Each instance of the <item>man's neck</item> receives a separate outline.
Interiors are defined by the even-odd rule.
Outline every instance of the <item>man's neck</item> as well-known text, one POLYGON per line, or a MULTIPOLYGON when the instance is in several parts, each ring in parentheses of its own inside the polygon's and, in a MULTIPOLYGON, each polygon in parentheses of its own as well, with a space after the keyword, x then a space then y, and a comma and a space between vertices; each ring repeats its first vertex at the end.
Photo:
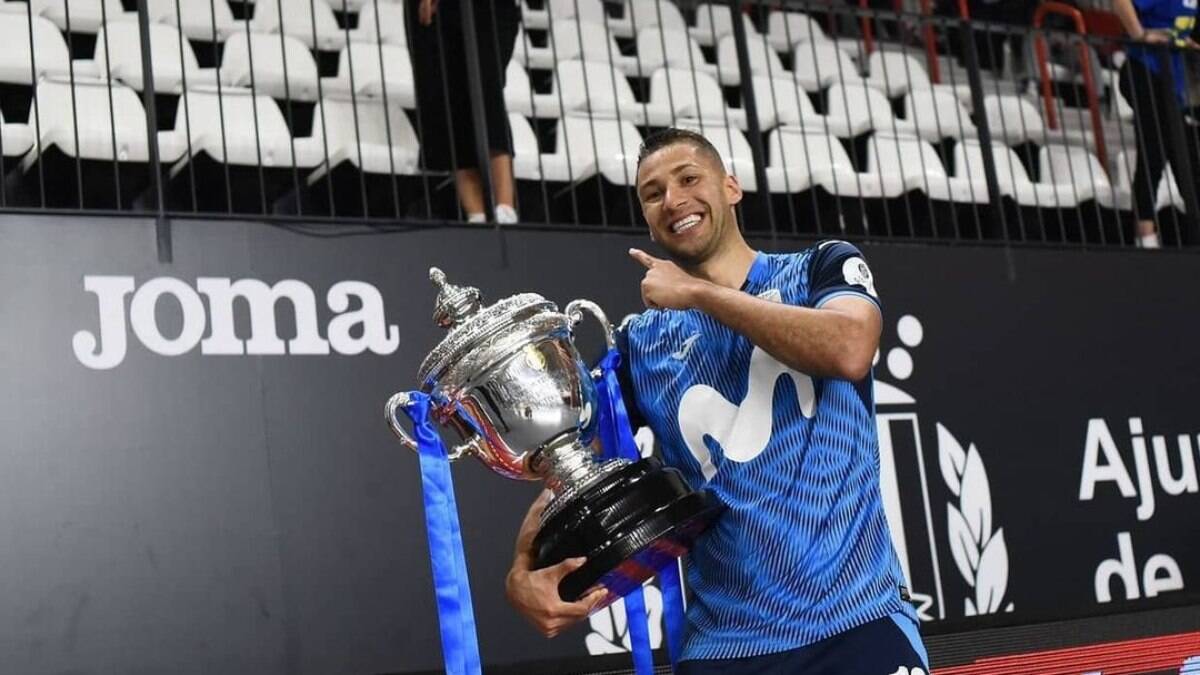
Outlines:
POLYGON ((740 236, 739 237, 723 246, 708 259, 694 267, 687 267, 686 271, 691 275, 728 288, 739 289, 745 282, 757 254, 740 236))

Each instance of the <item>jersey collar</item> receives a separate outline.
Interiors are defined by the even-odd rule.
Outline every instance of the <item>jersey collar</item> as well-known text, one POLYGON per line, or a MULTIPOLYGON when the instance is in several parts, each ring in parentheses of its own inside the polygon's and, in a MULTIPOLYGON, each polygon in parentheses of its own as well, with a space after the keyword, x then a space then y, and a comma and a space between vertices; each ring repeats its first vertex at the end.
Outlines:
POLYGON ((757 251, 754 260, 740 289, 746 293, 753 288, 759 287, 768 282, 769 278, 769 262, 767 254, 761 251, 757 251))

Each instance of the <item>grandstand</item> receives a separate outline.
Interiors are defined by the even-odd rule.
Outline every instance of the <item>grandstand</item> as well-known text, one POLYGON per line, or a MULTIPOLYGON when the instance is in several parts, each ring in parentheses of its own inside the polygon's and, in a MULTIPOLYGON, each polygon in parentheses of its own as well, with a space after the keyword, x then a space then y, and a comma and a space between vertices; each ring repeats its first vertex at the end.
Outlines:
MULTIPOLYGON (((696 127, 716 141, 749 194, 742 219, 748 229, 799 234, 1131 245, 1131 180, 1137 159, 1130 105, 1115 85, 1124 45, 1098 16, 1055 4, 1037 17, 1038 27, 978 23, 932 11, 930 3, 897 3, 886 10, 829 2, 746 2, 736 22, 728 4, 648 0, 524 0, 522 27, 506 77, 505 102, 513 128, 520 211, 525 222, 636 228, 641 220, 631 190, 636 147, 646 134, 669 125, 696 127)), ((142 10, 118 0, 4 2, 0 14, 0 111, 3 115, 3 206, 191 214, 281 215, 333 221, 461 220, 447 174, 425 169, 403 7, 387 0, 148 1, 142 10)), ((1158 185, 1156 219, 1169 245, 1193 243, 1196 221, 1186 213, 1195 191, 1168 171, 1158 185)))

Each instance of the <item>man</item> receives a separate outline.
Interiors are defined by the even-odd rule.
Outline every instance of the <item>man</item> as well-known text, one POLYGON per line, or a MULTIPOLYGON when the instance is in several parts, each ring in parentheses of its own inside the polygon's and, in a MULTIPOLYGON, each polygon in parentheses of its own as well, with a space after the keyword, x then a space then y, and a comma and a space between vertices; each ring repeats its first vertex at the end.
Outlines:
MULTIPOLYGON (((881 317, 870 271, 856 248, 844 242, 824 242, 797 254, 771 255, 751 250, 740 233, 733 208, 743 196, 738 180, 726 173, 718 153, 702 135, 674 128, 648 138, 640 153, 636 187, 651 237, 671 256, 668 262, 633 248, 629 254, 647 269, 640 288, 647 311, 626 324, 622 337, 636 413, 654 430, 666 462, 680 469, 693 485, 711 489, 729 508, 689 553, 687 628, 678 673, 840 673, 866 675, 927 672, 927 661, 890 537, 880 496, 871 368, 881 329, 881 317)), ((562 603, 556 592, 558 580, 584 562, 576 559, 533 571, 531 545, 546 495, 533 505, 521 528, 506 590, 511 603, 548 637, 587 616, 602 595, 597 592, 574 603, 562 603)))

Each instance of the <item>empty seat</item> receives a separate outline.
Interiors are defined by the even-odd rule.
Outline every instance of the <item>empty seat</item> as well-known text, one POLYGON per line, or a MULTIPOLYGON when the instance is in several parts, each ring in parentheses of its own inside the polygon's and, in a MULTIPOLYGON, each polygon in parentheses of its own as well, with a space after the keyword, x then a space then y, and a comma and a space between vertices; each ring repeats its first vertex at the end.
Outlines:
POLYGON ((798 44, 793 52, 793 73, 798 82, 808 91, 813 92, 822 90, 837 82, 862 82, 863 79, 851 56, 831 42, 821 41, 811 41, 798 44))
POLYGON ((227 2, 210 2, 191 0, 146 0, 150 21, 173 25, 184 35, 192 40, 219 42, 226 40, 230 36, 246 30, 245 22, 235 19, 227 2))
POLYGON ((408 43, 406 24, 405 8, 403 3, 381 0, 363 5, 358 15, 358 25, 350 34, 351 41, 376 42, 406 47, 408 43))
POLYGON ((884 92, 890 98, 895 98, 911 90, 932 88, 932 84, 923 64, 915 58, 905 53, 889 50, 875 50, 868 58, 868 83, 884 92))
POLYGON ((714 76, 718 75, 718 65, 706 62, 700 46, 684 29, 673 29, 655 26, 639 30, 636 42, 637 54, 635 61, 640 70, 634 74, 639 77, 649 78, 658 68, 667 67, 696 70, 714 76))
POLYGON ((807 94, 790 79, 781 77, 771 78, 756 75, 753 79, 753 87, 760 128, 765 131, 779 124, 789 124, 803 126, 816 126, 823 130, 827 127, 825 117, 816 112, 807 94))
POLYGON ((628 81, 606 63, 573 61, 561 62, 555 70, 554 84, 561 97, 564 111, 575 111, 590 110, 593 114, 604 113, 625 118, 640 126, 669 126, 674 118, 670 106, 653 99, 653 85, 651 101, 644 103, 637 102, 628 81))
POLYGON ((745 110, 730 108, 726 105, 720 86, 715 79, 705 73, 673 68, 663 68, 653 74, 650 83, 650 103, 661 109, 672 110, 676 118, 692 118, 703 121, 707 125, 730 125, 742 130, 748 128, 745 110))
POLYGON ((798 12, 785 12, 776 10, 771 12, 768 17, 767 32, 768 40, 777 51, 782 53, 791 51, 796 43, 813 40, 829 40, 824 31, 816 21, 804 13, 798 12))
MULTIPOLYGON (((148 161, 148 148, 146 115, 139 96, 130 88, 118 83, 100 80, 76 80, 73 86, 66 78, 50 77, 38 84, 29 119, 39 139, 36 149, 25 156, 23 164, 26 169, 51 148, 56 148, 67 156, 87 160, 94 160, 143 163, 148 161)), ((178 156, 165 152, 161 154, 165 161, 172 161, 178 156)))
POLYGON ((905 100, 905 118, 897 121, 897 128, 902 131, 914 133, 923 139, 936 143, 947 137, 959 139, 976 137, 977 131, 969 113, 956 96, 949 91, 939 88, 914 90, 909 92, 905 100))
MULTIPOLYGON (((734 30, 730 8, 724 4, 702 3, 696 6, 695 10, 696 24, 688 30, 702 46, 715 46, 723 36, 733 34, 734 30)), ((748 35, 758 35, 757 29, 747 15, 741 14, 741 19, 748 35)))
MULTIPOLYGON (((200 69, 190 43, 182 38, 174 26, 163 24, 149 24, 149 31, 153 66, 154 90, 159 93, 177 93, 183 90, 185 79, 188 86, 216 85, 217 69, 200 69)), ((105 72, 138 91, 144 89, 139 24, 134 20, 122 20, 104 25, 97 37, 95 61, 101 73, 105 72)))
POLYGON ((682 14, 672 0, 630 0, 624 3, 624 16, 619 19, 609 18, 609 25, 617 37, 632 37, 648 27, 659 27, 663 30, 686 31, 687 26, 682 14))
POLYGON ((796 127, 782 126, 771 132, 769 144, 771 151, 768 179, 773 192, 799 192, 817 184, 831 194, 842 197, 889 198, 898 196, 906 190, 900 174, 888 173, 858 173, 839 140, 819 129, 801 129, 796 127))
POLYGON ((545 29, 551 26, 553 22, 569 19, 574 19, 603 26, 607 18, 606 11, 602 0, 544 0, 542 8, 534 9, 529 6, 528 2, 522 2, 522 24, 528 28, 535 29, 545 29))
POLYGON ((31 0, 31 8, 33 13, 47 18, 62 30, 79 33, 96 33, 104 22, 118 20, 126 13, 120 0, 31 0))
POLYGON ((506 82, 504 90, 506 109, 510 112, 514 112, 524 117, 543 118, 557 118, 562 116, 562 105, 556 93, 545 94, 533 92, 526 70, 515 62, 510 61, 506 70, 506 82))
POLYGON ((304 44, 287 35, 277 34, 249 33, 232 36, 226 41, 220 73, 222 81, 237 86, 253 87, 256 91, 276 98, 303 101, 316 101, 318 75, 316 63, 304 44))
POLYGON ((597 171, 596 146, 586 126, 589 115, 571 114, 559 120, 556 126, 556 146, 553 152, 541 153, 529 124, 523 117, 510 113, 510 125, 513 130, 514 146, 514 175, 520 180, 542 180, 560 183, 578 183, 595 176, 597 171))
POLYGON ((296 38, 310 48, 329 51, 339 50, 346 44, 347 35, 338 25, 331 7, 323 0, 256 0, 254 16, 251 22, 251 31, 263 33, 282 33, 296 38))
POLYGON ((412 109, 416 107, 415 86, 409 54, 406 48, 394 45, 352 42, 341 51, 336 77, 322 79, 322 86, 326 92, 363 94, 379 98, 386 98, 389 105, 397 105, 412 109))
POLYGON ((1042 117, 1037 107, 1028 100, 1016 95, 989 95, 984 97, 984 110, 990 133, 994 139, 1001 140, 1008 145, 1015 145, 1028 141, 1040 144, 1045 143, 1046 131, 1042 117))
POLYGON ((973 185, 967 180, 950 176, 937 152, 929 142, 913 136, 877 133, 872 136, 868 149, 866 174, 900 177, 906 191, 918 191, 935 200, 946 202, 957 202, 982 204, 988 202, 986 182, 981 181, 973 185))
POLYGON ((623 73, 636 76, 638 68, 635 58, 622 55, 615 39, 602 24, 579 22, 573 19, 560 20, 556 19, 549 30, 547 45, 538 48, 525 39, 525 44, 518 43, 514 52, 514 58, 527 67, 539 69, 552 69, 558 61, 575 59, 613 64, 623 73))
POLYGON ((596 160, 596 169, 608 182, 623 186, 636 186, 637 160, 642 139, 634 124, 627 119, 621 119, 608 115, 586 115, 574 114, 568 116, 562 129, 568 134, 574 148, 588 145, 596 160))
POLYGON ((312 138, 292 139, 282 113, 273 100, 263 93, 256 94, 246 88, 222 87, 219 97, 216 88, 201 87, 187 90, 180 98, 175 130, 159 132, 160 150, 166 158, 171 153, 180 160, 171 170, 171 175, 178 174, 191 159, 202 153, 216 161, 232 165, 247 166, 313 168, 323 159, 322 149, 312 143, 312 138))
POLYGON ((10 123, 5 121, 0 113, 0 143, 2 147, 0 151, 6 157, 15 157, 23 155, 31 149, 34 143, 33 129, 28 124, 10 123))
MULTIPOLYGON (((747 51, 749 68, 752 74, 773 77, 785 76, 787 73, 780 58, 764 37, 752 35, 747 37, 747 51)), ((717 47, 717 57, 719 69, 720 83, 726 86, 735 86, 741 83, 741 75, 736 40, 735 36, 728 35, 721 38, 717 47)))
POLYGON ((682 120, 676 124, 679 128, 688 129, 703 134, 716 149, 722 158, 727 172, 737 177, 744 191, 754 192, 758 190, 757 180, 750 145, 741 130, 721 124, 715 124, 693 120, 682 120))
POLYGON ((1039 171, 1042 176, 1053 176, 1060 182, 1074 184, 1079 203, 1085 201, 1093 195, 1098 204, 1107 208, 1116 208, 1120 200, 1116 189, 1113 185, 1098 158, 1086 148, 1075 146, 1066 146, 1054 144, 1041 148, 1039 154, 1039 171))
POLYGON ((31 84, 44 74, 68 74, 70 57, 67 45, 56 26, 48 20, 39 16, 32 17, 32 43, 37 55, 31 59, 31 42, 28 16, 22 14, 0 13, 0 82, 31 84))
POLYGON ((846 138, 853 137, 872 129, 887 131, 894 131, 897 125, 888 100, 879 90, 860 82, 856 84, 835 84, 829 88, 827 95, 827 106, 828 110, 826 118, 829 132, 839 137, 846 138))
MULTIPOLYGON (((1093 196, 1090 185, 1084 191, 1080 191, 1079 187, 1068 182, 1036 183, 1031 180, 1019 157, 1011 148, 998 142, 992 144, 997 180, 1001 193, 1014 199, 1021 206, 1048 208, 1072 207, 1093 196)), ((962 166, 972 176, 984 177, 984 167, 981 144, 976 140, 965 140, 956 145, 955 162, 962 172, 962 166)))
POLYGON ((381 99, 362 97, 351 97, 340 94, 328 94, 321 99, 315 111, 311 144, 328 154, 327 160, 308 176, 310 185, 341 164, 349 163, 365 174, 412 175, 418 173, 419 143, 414 129, 401 108, 392 104, 385 107, 381 99))

